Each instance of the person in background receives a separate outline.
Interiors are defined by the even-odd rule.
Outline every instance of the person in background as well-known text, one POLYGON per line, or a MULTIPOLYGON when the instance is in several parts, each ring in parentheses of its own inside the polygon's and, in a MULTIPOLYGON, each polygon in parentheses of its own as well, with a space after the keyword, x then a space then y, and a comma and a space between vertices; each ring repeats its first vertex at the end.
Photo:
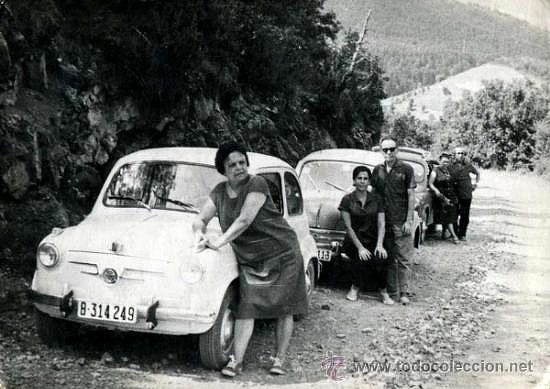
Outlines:
POLYGON ((383 201, 380 195, 373 191, 369 184, 371 173, 366 166, 356 166, 352 173, 353 183, 355 190, 342 198, 339 208, 343 220, 345 224, 347 233, 342 250, 350 259, 350 272, 352 284, 346 298, 351 301, 357 301, 360 287, 365 284, 365 277, 370 271, 374 274, 380 290, 381 299, 384 304, 394 304, 393 300, 389 296, 386 289, 387 265, 387 253, 383 245, 385 232, 385 218, 383 201))
POLYGON ((439 158, 440 164, 433 169, 429 177, 429 186, 436 198, 433 203, 434 213, 438 213, 438 220, 442 226, 442 240, 445 235, 445 231, 449 231, 452 243, 458 244, 458 238, 453 227, 456 222, 457 216, 458 197, 456 191, 455 181, 450 169, 451 155, 448 153, 442 153, 439 158))
POLYGON ((249 162, 246 150, 242 145, 231 142, 220 146, 215 157, 215 168, 228 179, 215 186, 200 213, 193 222, 193 231, 197 244, 197 250, 211 249, 216 250, 225 244, 231 244, 236 256, 239 270, 239 301, 236 313, 234 351, 228 363, 221 371, 224 376, 233 377, 241 371, 244 355, 253 332, 255 319, 277 318, 276 337, 277 350, 269 372, 278 375, 286 374, 283 365, 293 330, 293 315, 303 315, 307 313, 307 297, 303 259, 296 234, 273 203, 266 180, 262 176, 249 175, 248 170, 249 162), (217 213, 223 235, 211 240, 204 235, 207 225, 217 213))
POLYGON ((480 172, 466 159, 466 151, 464 147, 456 147, 454 151, 455 160, 451 167, 451 171, 455 179, 456 185, 456 190, 458 198, 458 218, 455 226, 455 230, 459 239, 465 242, 469 221, 470 209, 473 196, 473 192, 477 187, 480 180, 480 172), (472 183, 471 174, 475 175, 475 183, 472 183))
POLYGON ((383 164, 378 165, 374 168, 372 176, 372 185, 384 199, 386 220, 386 233, 390 235, 391 244, 390 253, 390 262, 388 268, 387 284, 389 295, 396 294, 403 305, 409 303, 410 292, 408 282, 408 274, 410 270, 410 259, 413 254, 414 244, 412 230, 414 219, 415 193, 416 183, 413 168, 397 158, 397 140, 389 135, 381 139, 380 148, 385 160, 383 164))

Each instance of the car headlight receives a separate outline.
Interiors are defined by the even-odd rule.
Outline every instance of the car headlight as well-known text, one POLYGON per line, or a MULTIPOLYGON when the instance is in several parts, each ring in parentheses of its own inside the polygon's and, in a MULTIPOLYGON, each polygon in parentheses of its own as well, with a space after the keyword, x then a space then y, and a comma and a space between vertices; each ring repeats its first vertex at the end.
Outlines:
POLYGON ((204 274, 205 270, 201 265, 194 263, 183 263, 180 267, 179 272, 180 270, 180 275, 183 280, 184 281, 192 284, 197 282, 201 280, 204 274))
POLYGON ((37 259, 40 263, 46 267, 53 267, 58 263, 60 255, 59 256, 59 251, 56 246, 50 243, 43 243, 38 247, 37 254, 37 259))

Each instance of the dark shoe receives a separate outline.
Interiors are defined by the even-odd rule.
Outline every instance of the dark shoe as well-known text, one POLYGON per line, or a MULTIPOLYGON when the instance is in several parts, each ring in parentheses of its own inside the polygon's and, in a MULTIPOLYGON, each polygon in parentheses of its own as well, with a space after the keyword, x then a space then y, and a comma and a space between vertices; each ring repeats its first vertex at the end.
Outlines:
POLYGON ((229 361, 225 367, 221 369, 221 374, 227 377, 232 378, 234 377, 242 371, 242 364, 236 362, 235 358, 232 354, 229 361))
POLYGON ((279 357, 273 357, 271 358, 273 362, 271 368, 269 369, 269 373, 275 375, 286 375, 286 371, 284 370, 282 366, 282 362, 279 357))

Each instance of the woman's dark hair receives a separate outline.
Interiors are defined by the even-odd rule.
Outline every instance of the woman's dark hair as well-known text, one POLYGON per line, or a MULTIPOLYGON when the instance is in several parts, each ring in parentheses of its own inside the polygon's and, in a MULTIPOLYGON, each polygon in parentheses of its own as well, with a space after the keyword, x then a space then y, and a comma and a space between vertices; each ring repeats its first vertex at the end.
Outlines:
POLYGON ((446 158, 450 159, 452 157, 450 153, 446 152, 444 152, 440 154, 439 159, 446 158))
POLYGON ((352 177, 354 181, 358 175, 362 172, 367 172, 367 174, 370 181, 371 175, 371 173, 369 169, 365 166, 360 165, 360 166, 355 167, 352 173, 352 177))
POLYGON ((245 157, 247 165, 248 166, 250 165, 248 155, 247 157, 247 152, 246 148, 242 145, 238 143, 234 142, 228 142, 219 146, 215 156, 215 165, 216 169, 222 176, 225 172, 224 162, 232 152, 238 152, 242 153, 245 157))

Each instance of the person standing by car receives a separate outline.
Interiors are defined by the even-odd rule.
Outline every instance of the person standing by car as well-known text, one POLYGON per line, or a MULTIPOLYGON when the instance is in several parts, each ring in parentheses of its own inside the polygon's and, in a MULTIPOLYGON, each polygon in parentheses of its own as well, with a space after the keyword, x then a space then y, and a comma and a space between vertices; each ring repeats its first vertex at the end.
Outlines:
POLYGON ((398 147, 396 139, 390 136, 381 138, 380 146, 385 162, 376 166, 373 171, 373 185, 385 201, 386 231, 390 236, 392 242, 390 250, 390 262, 387 274, 387 284, 390 295, 395 294, 399 297, 399 301, 404 304, 409 303, 409 297, 408 274, 410 270, 409 266, 414 246, 412 231, 414 220, 415 192, 416 183, 413 168, 397 158, 398 147))
POLYGON ((383 245, 385 232, 385 218, 383 201, 380 195, 373 191, 369 184, 371 173, 366 166, 356 166, 352 173, 353 183, 355 190, 342 198, 339 208, 343 220, 345 224, 347 233, 343 245, 342 250, 351 260, 349 268, 352 281, 352 285, 346 297, 349 301, 357 301, 360 286, 364 285, 365 276, 369 273, 373 273, 380 287, 382 302, 386 304, 393 304, 393 300, 389 296, 386 289, 387 265, 387 253, 383 245))
POLYGON ((456 183, 456 189, 458 197, 458 218, 455 226, 455 230, 459 239, 465 241, 466 239, 466 234, 469 223, 469 217, 471 204, 473 196, 473 192, 477 187, 480 180, 480 172, 466 159, 466 150, 462 147, 458 147, 454 149, 455 160, 452 166, 452 173, 455 177, 456 183), (472 184, 471 175, 472 174, 476 175, 475 183, 472 184))
POLYGON ((384 304, 394 304, 386 289, 387 267, 387 259, 388 255, 384 246, 385 225, 384 204, 380 195, 373 191, 369 183, 371 176, 370 170, 365 166, 357 166, 352 172, 354 191, 344 196, 338 208, 346 226, 347 233, 341 251, 350 258, 351 262, 349 267, 352 283, 346 298, 351 301, 356 301, 360 287, 365 284, 365 278, 369 273, 373 273, 380 289, 380 295, 384 304))
POLYGON ((276 208, 271 197, 267 183, 263 177, 250 175, 248 171, 249 162, 246 150, 242 145, 231 142, 220 146, 216 154, 215 163, 216 169, 228 179, 214 187, 192 226, 199 251, 207 248, 215 250, 226 244, 230 244, 235 252, 239 269, 239 301, 236 313, 234 351, 228 363, 221 371, 224 376, 233 377, 241 371, 244 355, 254 329, 254 319, 277 318, 276 333, 277 350, 269 373, 281 375, 285 373, 283 364, 293 330, 293 315, 302 315, 307 313, 307 299, 303 261, 296 234, 276 208), (207 225, 217 213, 223 234, 212 241, 204 235, 207 225))
POLYGON ((457 196, 454 176, 451 174, 450 165, 451 154, 443 152, 440 156, 440 164, 432 169, 429 178, 429 186, 436 198, 433 203, 434 207, 434 212, 438 215, 437 219, 442 226, 442 240, 445 236, 445 231, 449 231, 453 244, 458 244, 458 238, 453 227, 456 222, 457 216, 458 196, 457 196))

